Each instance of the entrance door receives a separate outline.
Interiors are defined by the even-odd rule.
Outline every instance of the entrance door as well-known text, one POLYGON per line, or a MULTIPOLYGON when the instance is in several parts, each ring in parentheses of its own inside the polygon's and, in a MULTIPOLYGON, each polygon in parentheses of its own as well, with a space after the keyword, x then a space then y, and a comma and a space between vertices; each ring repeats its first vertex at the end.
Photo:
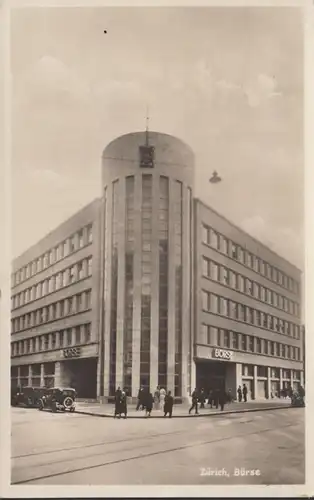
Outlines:
POLYGON ((76 359, 64 361, 62 364, 62 385, 64 386, 73 387, 77 392, 77 398, 94 399, 97 397, 97 358, 88 358, 84 359, 76 359))
POLYGON ((222 362, 210 361, 200 361, 196 363, 196 383, 197 389, 204 389, 207 394, 210 390, 220 389, 222 388, 226 390, 226 363, 222 362))

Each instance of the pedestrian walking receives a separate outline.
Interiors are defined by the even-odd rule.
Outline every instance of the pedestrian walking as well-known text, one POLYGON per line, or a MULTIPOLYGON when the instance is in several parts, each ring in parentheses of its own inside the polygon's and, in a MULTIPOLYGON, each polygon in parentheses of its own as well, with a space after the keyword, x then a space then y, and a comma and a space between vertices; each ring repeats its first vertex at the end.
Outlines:
POLYGON ((205 404, 206 398, 204 389, 201 389, 200 395, 199 398, 200 404, 200 408, 203 409, 205 408, 205 404))
POLYGON ((164 409, 165 399, 167 393, 166 392, 165 388, 161 387, 160 390, 160 395, 159 399, 160 403, 160 408, 163 412, 164 409))
POLYGON ((211 408, 213 408, 214 400, 214 393, 212 389, 210 389, 208 399, 208 404, 212 405, 211 406, 211 408))
POLYGON ((157 410, 161 409, 160 408, 160 389, 158 385, 157 387, 154 394, 154 408, 157 410))
POLYGON ((120 388, 121 387, 118 387, 115 393, 115 407, 114 418, 115 418, 122 413, 120 411, 121 405, 121 398, 122 392, 120 388))
POLYGON ((228 389, 227 398, 227 403, 231 403, 233 399, 232 394, 232 393, 231 389, 228 389))
POLYGON ((219 403, 221 411, 225 410, 224 409, 225 404, 227 400, 227 395, 224 389, 225 388, 221 388, 219 392, 219 403))
POLYGON ((143 401, 144 397, 144 388, 141 386, 138 392, 137 402, 136 411, 137 411, 141 408, 143 411, 144 407, 143 401))
POLYGON ((243 394, 244 402, 247 402, 247 396, 248 390, 246 384, 243 384, 243 388, 242 392, 243 394))
POLYGON ((125 390, 123 390, 121 394, 120 403, 120 417, 123 413, 125 420, 127 417, 127 395, 125 390))
POLYGON ((195 410, 195 414, 198 414, 198 396, 197 389, 195 388, 192 394, 192 405, 190 409, 189 410, 189 414, 191 414, 191 412, 194 408, 195 410))
POLYGON ((219 388, 216 388, 214 392, 214 403, 217 410, 219 407, 219 396, 220 392, 219 388))
POLYGON ((241 402, 242 400, 242 390, 240 384, 237 390, 238 397, 238 401, 241 402))
POLYGON ((174 400, 171 394, 171 391, 168 391, 167 395, 165 396, 164 407, 164 417, 166 417, 168 413, 170 419, 172 416, 174 401, 174 400))
POLYGON ((149 390, 145 396, 145 399, 144 404, 146 413, 146 417, 150 417, 151 416, 151 412, 153 407, 154 399, 151 392, 150 394, 149 390))

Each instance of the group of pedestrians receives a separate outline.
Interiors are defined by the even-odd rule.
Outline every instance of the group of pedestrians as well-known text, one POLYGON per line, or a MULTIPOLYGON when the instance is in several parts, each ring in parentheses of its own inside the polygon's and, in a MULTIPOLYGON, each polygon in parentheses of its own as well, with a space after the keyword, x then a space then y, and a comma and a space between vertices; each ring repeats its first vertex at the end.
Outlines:
MULTIPOLYGON (((138 392, 136 411, 145 410, 145 416, 150 418, 153 408, 163 412, 165 417, 167 416, 171 418, 172 416, 174 401, 171 391, 166 392, 165 389, 158 386, 153 395, 151 391, 141 386, 138 392)), ((127 417, 127 392, 118 387, 115 394, 115 407, 114 418, 121 418, 121 416, 127 417)))
POLYGON ((248 402, 247 401, 248 390, 246 384, 243 384, 243 388, 242 389, 240 384, 237 390, 238 397, 238 401, 241 402, 242 402, 242 398, 244 402, 248 402))
POLYGON ((136 410, 145 410, 147 417, 151 416, 151 412, 153 408, 158 411, 162 411, 164 414, 164 418, 168 415, 171 419, 172 416, 174 401, 171 391, 166 391, 164 387, 157 386, 154 395, 147 389, 143 387, 140 388, 138 394, 136 410))
POLYGON ((218 410, 219 406, 222 412, 226 403, 232 401, 231 393, 230 391, 226 392, 224 388, 223 387, 215 389, 216 390, 210 389, 207 395, 204 389, 198 390, 196 387, 192 393, 192 405, 189 410, 189 415, 194 409, 196 414, 198 414, 199 406, 200 404, 200 409, 205 409, 206 398, 208 401, 208 403, 212 409, 214 404, 218 410))

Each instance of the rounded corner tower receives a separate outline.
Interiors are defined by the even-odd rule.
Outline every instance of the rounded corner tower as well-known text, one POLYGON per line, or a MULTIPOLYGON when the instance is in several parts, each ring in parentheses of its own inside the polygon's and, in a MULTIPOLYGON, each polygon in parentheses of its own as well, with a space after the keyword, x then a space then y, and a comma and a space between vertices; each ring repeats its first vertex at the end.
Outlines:
POLYGON ((103 396, 112 397, 118 386, 125 389, 134 400, 141 385, 153 392, 158 385, 170 390, 176 398, 186 398, 190 390, 191 354, 192 266, 192 209, 194 174, 194 155, 190 147, 176 137, 162 133, 145 131, 126 134, 115 139, 103 150, 102 161, 103 216, 104 321, 103 336, 103 396))

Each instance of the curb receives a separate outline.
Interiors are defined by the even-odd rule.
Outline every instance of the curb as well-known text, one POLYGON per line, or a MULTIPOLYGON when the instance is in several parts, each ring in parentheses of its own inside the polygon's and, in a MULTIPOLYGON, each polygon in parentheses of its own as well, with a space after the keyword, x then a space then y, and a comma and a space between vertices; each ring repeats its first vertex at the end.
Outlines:
MULTIPOLYGON (((294 408, 296 407, 289 406, 285 407, 281 406, 276 406, 277 407, 243 409, 220 411, 206 414, 190 415, 189 414, 183 415, 173 415, 172 418, 202 418, 215 416, 220 415, 224 415, 242 413, 258 412, 262 411, 279 410, 290 408, 294 408)), ((109 418, 113 419, 115 415, 111 414, 105 414, 95 413, 88 411, 80 410, 76 410, 75 413, 80 414, 93 416, 103 418, 109 418)), ((146 416, 139 416, 136 415, 132 416, 128 416, 127 419, 146 419, 146 416)), ((148 417, 148 419, 158 419, 165 418, 161 415, 157 416, 152 415, 151 417, 148 417)))

